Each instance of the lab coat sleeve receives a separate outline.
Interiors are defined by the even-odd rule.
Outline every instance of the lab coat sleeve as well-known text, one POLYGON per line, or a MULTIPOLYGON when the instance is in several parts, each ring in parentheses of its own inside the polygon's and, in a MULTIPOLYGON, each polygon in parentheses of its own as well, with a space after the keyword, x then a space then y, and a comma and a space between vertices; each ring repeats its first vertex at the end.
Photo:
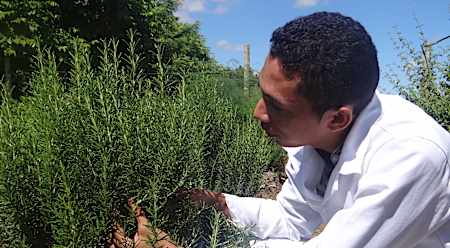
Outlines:
POLYGON ((277 200, 264 199, 249 197, 240 197, 233 195, 225 194, 225 198, 230 212, 232 221, 240 227, 247 230, 259 239, 284 239, 296 241, 309 239, 315 228, 321 223, 321 219, 318 213, 313 210, 303 199, 296 186, 294 180, 295 174, 298 173, 298 168, 288 161, 287 166, 287 174, 288 178, 277 196, 277 200))
POLYGON ((250 242, 250 248, 301 248, 303 247, 304 241, 296 241, 285 239, 268 239, 266 240, 254 240, 250 242))
POLYGON ((227 205, 229 209, 233 223, 242 228, 248 231, 259 239, 274 238, 289 239, 289 230, 280 205, 276 200, 265 199, 249 197, 240 197, 233 195, 225 194, 227 205))
POLYGON ((365 247, 372 248, 395 248, 412 247, 426 236, 439 227, 449 214, 450 200, 448 196, 449 186, 449 168, 446 153, 433 143, 427 140, 417 138, 415 139, 389 141, 380 148, 370 160, 368 167, 359 182, 353 205, 338 211, 330 220, 323 232, 317 237, 305 243, 304 248, 316 247, 355 248, 365 247))

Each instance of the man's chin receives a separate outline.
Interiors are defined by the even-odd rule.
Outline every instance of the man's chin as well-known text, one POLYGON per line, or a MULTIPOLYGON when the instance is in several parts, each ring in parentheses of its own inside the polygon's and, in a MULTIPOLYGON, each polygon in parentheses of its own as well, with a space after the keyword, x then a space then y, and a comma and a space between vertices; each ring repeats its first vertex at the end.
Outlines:
POLYGON ((278 136, 269 134, 266 130, 266 134, 269 139, 276 144, 283 147, 297 147, 297 146, 292 144, 288 142, 287 142, 278 136))
POLYGON ((288 142, 285 140, 278 138, 280 137, 272 136, 274 137, 269 137, 271 141, 282 147, 296 147, 303 146, 303 144, 291 143, 293 142, 288 142))

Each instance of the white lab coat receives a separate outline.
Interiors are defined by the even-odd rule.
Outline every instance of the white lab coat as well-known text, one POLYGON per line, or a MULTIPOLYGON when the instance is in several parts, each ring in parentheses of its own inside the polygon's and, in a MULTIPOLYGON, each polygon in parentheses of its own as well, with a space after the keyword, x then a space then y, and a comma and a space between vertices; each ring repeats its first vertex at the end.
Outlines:
POLYGON ((378 248, 443 248, 450 248, 450 134, 419 108, 398 96, 384 95, 377 92, 369 104, 355 121, 343 145, 340 157, 331 175, 324 197, 317 195, 315 189, 320 179, 324 162, 312 147, 287 148, 289 160, 286 166, 287 179, 275 200, 239 197, 226 194, 226 201, 231 213, 232 219, 238 225, 247 228, 262 241, 258 241, 254 247, 310 247, 359 248, 363 247, 378 248), (327 224, 321 235, 311 239, 313 231, 321 224, 327 224))

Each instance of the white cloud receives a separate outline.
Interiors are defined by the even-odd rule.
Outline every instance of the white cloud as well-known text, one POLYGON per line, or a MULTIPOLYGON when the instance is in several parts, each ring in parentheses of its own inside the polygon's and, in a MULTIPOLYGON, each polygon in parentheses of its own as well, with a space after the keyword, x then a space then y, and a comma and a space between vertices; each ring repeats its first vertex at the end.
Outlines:
POLYGON ((295 0, 295 4, 296 6, 301 8, 304 7, 311 7, 316 5, 321 1, 319 0, 295 0))
POLYGON ((241 51, 243 50, 242 45, 243 44, 233 44, 226 40, 221 40, 215 43, 217 47, 226 51, 235 51, 233 52, 241 51))
POLYGON ((186 23, 194 23, 195 21, 193 17, 192 18, 192 13, 199 12, 204 12, 206 8, 205 6, 206 4, 206 0, 181 0, 181 3, 174 15, 179 18, 180 21, 186 23))
POLYGON ((212 9, 211 13, 212 12, 214 14, 218 14, 220 15, 226 13, 229 9, 231 5, 232 5, 234 0, 207 0, 210 2, 210 6, 212 9))
POLYGON ((184 7, 186 11, 189 12, 203 12, 205 9, 205 0, 184 0, 182 6, 183 9, 184 7))
POLYGON ((180 4, 176 12, 175 11, 175 16, 177 16, 181 22, 190 23, 195 22, 192 13, 209 13, 221 15, 227 12, 231 3, 231 0, 179 0, 180 4))
POLYGON ((177 17, 178 17, 180 22, 187 23, 194 23, 195 21, 191 15, 186 11, 184 11, 180 9, 179 9, 173 14, 177 17))
POLYGON ((221 15, 222 14, 226 13, 228 11, 228 7, 224 5, 219 5, 212 10, 213 13, 221 15))

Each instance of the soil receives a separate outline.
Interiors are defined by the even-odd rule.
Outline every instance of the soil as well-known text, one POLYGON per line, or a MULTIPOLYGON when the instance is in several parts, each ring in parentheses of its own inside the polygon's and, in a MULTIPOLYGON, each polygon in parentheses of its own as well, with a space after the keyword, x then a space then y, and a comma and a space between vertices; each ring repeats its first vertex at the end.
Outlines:
POLYGON ((285 169, 285 165, 287 162, 287 157, 283 156, 280 160, 276 161, 264 171, 262 183, 259 191, 255 195, 255 197, 262 198, 271 199, 275 199, 277 195, 281 189, 282 185, 286 179, 285 169))

